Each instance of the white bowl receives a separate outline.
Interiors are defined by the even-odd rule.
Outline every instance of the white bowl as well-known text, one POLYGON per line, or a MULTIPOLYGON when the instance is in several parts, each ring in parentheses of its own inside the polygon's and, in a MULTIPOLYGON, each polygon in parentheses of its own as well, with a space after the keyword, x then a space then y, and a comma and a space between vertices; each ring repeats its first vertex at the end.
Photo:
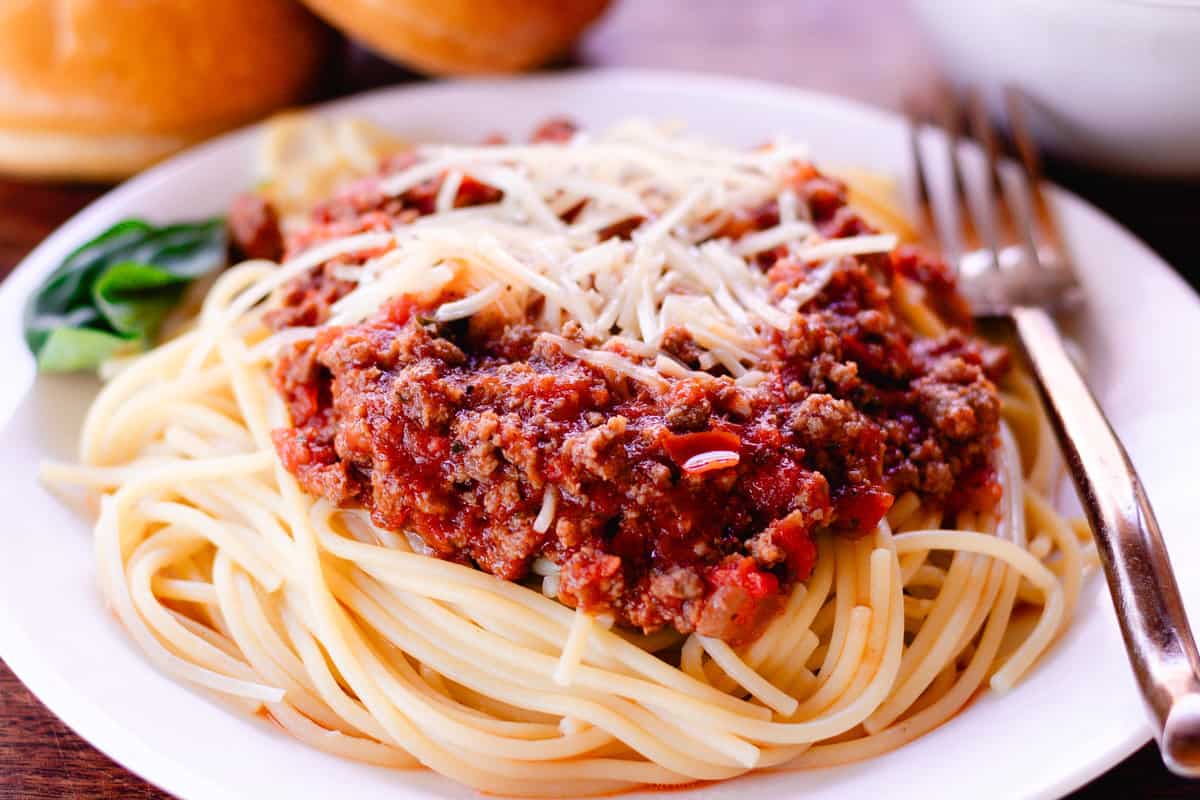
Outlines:
POLYGON ((980 3, 957 0, 912 0, 912 5, 954 84, 979 86, 997 107, 1002 85, 1020 86, 1033 100, 1030 121, 1035 133, 1047 148, 1061 156, 1121 170, 1162 175, 1200 175, 1200 0, 989 0, 980 3))

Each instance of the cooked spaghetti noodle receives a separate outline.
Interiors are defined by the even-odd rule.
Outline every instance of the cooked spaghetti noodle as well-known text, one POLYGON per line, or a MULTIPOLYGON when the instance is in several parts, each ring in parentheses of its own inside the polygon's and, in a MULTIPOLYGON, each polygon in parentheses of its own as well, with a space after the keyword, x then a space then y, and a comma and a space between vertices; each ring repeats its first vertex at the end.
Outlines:
MULTIPOLYGON (((279 456, 273 434, 299 423, 272 381, 280 352, 371 320, 392 297, 422 297, 435 325, 496 313, 527 312, 558 355, 634 392, 656 393, 698 371, 752 391, 763 382, 764 330, 786 328, 822 290, 837 260, 892 250, 895 238, 874 233, 822 238, 777 175, 804 152, 783 139, 754 153, 723 150, 632 124, 568 147, 430 148, 383 180, 379 192, 394 197, 436 178, 430 213, 384 229, 334 233, 304 244, 282 267, 268 260, 246 260, 219 277, 192 329, 118 369, 92 405, 80 439, 80 465, 43 465, 45 479, 102 492, 95 537, 97 571, 105 598, 150 659, 169 674, 266 713, 300 741, 341 756, 393 767, 424 766, 486 792, 515 795, 597 794, 642 785, 721 780, 756 769, 819 767, 859 760, 894 749, 945 722, 985 687, 1002 692, 1020 679, 1068 624, 1095 554, 1087 535, 1053 510, 1056 453, 1033 386, 1016 370, 1004 378, 1002 423, 988 458, 999 500, 954 508, 910 488, 856 536, 817 525, 811 574, 797 574, 752 637, 729 635, 683 615, 632 628, 626 607, 599 614, 560 602, 568 575, 550 552, 533 560, 520 583, 438 556, 428 536, 382 526, 363 502, 336 503, 308 491, 279 456), (323 320, 271 326, 289 284, 318 268, 336 269, 344 286, 323 320), (783 295, 754 269, 756 254, 781 248, 812 269, 783 295), (775 223, 722 239, 720 210, 758 204, 766 196, 778 203, 775 223), (684 326, 702 351, 697 364, 684 364, 658 348, 670 326, 684 326), (463 209, 454 204, 471 179, 502 190, 503 195, 463 209), (633 215, 641 220, 631 239, 597 234, 633 215), (581 326, 591 339, 560 336, 566 319, 581 326)), ((918 337, 942 336, 947 320, 922 285, 897 275, 893 286, 895 313, 918 337)), ((527 504, 532 531, 546 536, 577 500, 549 481, 527 504)), ((688 454, 680 469, 710 476, 738 464, 737 446, 688 454)))

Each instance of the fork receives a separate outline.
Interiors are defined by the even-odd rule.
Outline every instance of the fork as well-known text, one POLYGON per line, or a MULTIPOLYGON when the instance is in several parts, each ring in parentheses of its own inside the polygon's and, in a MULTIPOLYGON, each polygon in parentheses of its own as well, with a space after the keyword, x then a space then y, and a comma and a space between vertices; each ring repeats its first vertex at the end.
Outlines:
MULTIPOLYGON (((973 305, 977 319, 999 321, 1010 328, 1026 356, 1094 535, 1132 669, 1149 712, 1164 764, 1176 774, 1200 778, 1200 659, 1156 519, 1135 468, 1069 355, 1051 314, 1080 304, 1083 293, 1041 184, 1039 158, 1024 119, 1024 96, 1011 87, 1005 93, 1008 126, 1020 157, 1019 184, 1026 203, 1013 203, 1007 198, 1000 168, 998 140, 979 92, 967 91, 968 114, 951 94, 944 97, 939 120, 943 129, 958 233, 957 241, 943 236, 942 248, 956 267, 962 292, 973 305), (972 210, 960 146, 964 115, 984 157, 986 173, 979 204, 972 210)), ((931 203, 929 165, 920 145, 920 121, 910 113, 909 130, 922 226, 936 239, 938 229, 931 203)))

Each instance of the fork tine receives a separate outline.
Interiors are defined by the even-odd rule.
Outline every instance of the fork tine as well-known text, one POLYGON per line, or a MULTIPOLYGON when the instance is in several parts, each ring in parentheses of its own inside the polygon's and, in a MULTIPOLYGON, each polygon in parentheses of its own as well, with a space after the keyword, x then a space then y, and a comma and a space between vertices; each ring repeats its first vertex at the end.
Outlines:
MULTIPOLYGON (((960 240, 953 244, 960 249, 953 255, 954 264, 961 264, 966 254, 983 249, 981 239, 969 197, 959 157, 959 146, 962 130, 962 111, 952 92, 944 92, 940 106, 941 124, 946 136, 947 146, 947 157, 952 178, 951 183, 954 197, 953 207, 957 220, 960 240)), ((997 268, 999 262, 993 259, 997 268)))
POLYGON ((1007 245, 1019 242, 1029 251, 1028 256, 1036 260, 1036 253, 1032 245, 1032 235, 1028 225, 1028 219, 1024 219, 1024 236, 1019 236, 1016 216, 1008 201, 998 163, 998 139, 990 121, 986 105, 980 92, 970 88, 968 96, 971 124, 974 137, 981 147, 985 158, 987 177, 984 183, 985 223, 984 227, 989 247, 995 257, 997 267, 1000 250, 1007 245))
MULTIPOLYGON (((1025 176, 1037 233, 1050 249, 1061 254, 1066 253, 1057 223, 1048 203, 1042 183, 1043 178, 1038 150, 1029 129, 1025 110, 1028 99, 1022 91, 1014 86, 1007 86, 1004 91, 1007 117, 1012 138, 1025 170, 1025 176)), ((1030 244, 1036 258, 1037 254, 1036 239, 1030 244)))
MULTIPOLYGON (((926 165, 920 144, 921 125, 915 113, 911 111, 908 114, 908 131, 912 162, 915 174, 918 233, 926 240, 936 242, 940 239, 936 221, 933 214, 932 204, 926 171, 926 165)), ((953 266, 957 271, 957 263, 953 266)))

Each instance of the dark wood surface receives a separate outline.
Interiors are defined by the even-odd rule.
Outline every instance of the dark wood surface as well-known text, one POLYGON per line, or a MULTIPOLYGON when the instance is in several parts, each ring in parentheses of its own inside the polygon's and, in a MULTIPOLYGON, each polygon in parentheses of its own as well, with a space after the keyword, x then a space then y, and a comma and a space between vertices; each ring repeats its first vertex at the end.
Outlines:
MULTIPOLYGON (((625 0, 586 38, 572 58, 573 64, 666 67, 761 78, 840 94, 897 109, 907 102, 927 102, 935 91, 940 75, 902 1, 896 0, 625 0)), ((80 739, 48 711, 0 663, 0 800, 47 800, 63 798, 167 798, 165 794, 133 776, 80 739)), ((1106 176, 1056 163, 1049 171, 1056 180, 1094 202, 1138 234, 1196 285, 1200 274, 1191 237, 1200 225, 1200 183, 1143 180, 1106 176)), ((0 276, 5 274, 55 227, 106 189, 102 186, 47 184, 0 179, 0 276)), ((1071 797, 1087 800, 1110 798, 1200 798, 1200 782, 1184 782, 1165 771, 1152 744, 1071 797)), ((414 79, 412 75, 351 48, 331 71, 321 93, 328 96, 414 79)))

